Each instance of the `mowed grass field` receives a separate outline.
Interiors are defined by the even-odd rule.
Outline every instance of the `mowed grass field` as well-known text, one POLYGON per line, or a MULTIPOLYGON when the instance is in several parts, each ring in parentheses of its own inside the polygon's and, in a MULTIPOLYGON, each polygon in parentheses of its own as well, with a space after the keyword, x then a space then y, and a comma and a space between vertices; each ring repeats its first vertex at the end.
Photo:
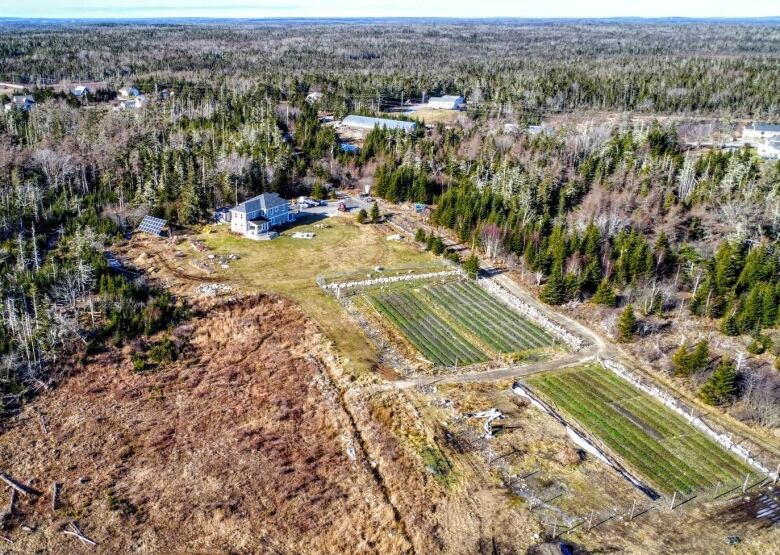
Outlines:
POLYGON ((437 365, 446 366, 467 365, 495 358, 498 354, 513 353, 554 346, 552 337, 497 300, 473 282, 457 280, 437 283, 411 283, 386 289, 374 289, 367 291, 366 296, 377 311, 392 324, 425 358, 437 365))
POLYGON ((421 266, 433 270, 445 269, 441 260, 429 253, 419 251, 407 243, 387 240, 370 225, 357 225, 350 216, 338 216, 317 221, 311 220, 298 222, 291 231, 313 232, 317 235, 311 241, 282 236, 272 241, 255 241, 231 234, 225 226, 212 225, 197 237, 209 247, 211 253, 219 255, 237 254, 241 258, 230 262, 230 269, 220 270, 230 284, 245 292, 268 292, 277 293, 296 301, 336 345, 343 356, 347 357, 358 372, 369 371, 376 363, 376 352, 361 330, 349 318, 335 299, 321 290, 316 281, 317 276, 347 273, 370 273, 377 266, 392 268, 421 266), (330 227, 314 227, 314 224, 324 224, 330 227))
POLYGON ((751 468, 723 449, 676 414, 651 397, 597 364, 541 374, 527 379, 527 383, 537 392, 590 434, 603 442, 632 469, 658 491, 668 495, 678 492, 686 495, 722 484, 739 484, 751 468))

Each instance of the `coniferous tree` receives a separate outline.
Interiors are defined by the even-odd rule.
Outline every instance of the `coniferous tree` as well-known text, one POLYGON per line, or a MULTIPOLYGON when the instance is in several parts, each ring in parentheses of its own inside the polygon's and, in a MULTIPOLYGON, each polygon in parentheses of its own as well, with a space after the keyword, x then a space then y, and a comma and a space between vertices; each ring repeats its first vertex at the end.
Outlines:
POLYGON ((554 270, 550 275, 547 281, 540 292, 540 299, 544 302, 551 305, 562 305, 566 300, 566 285, 559 270, 554 270))
POLYGON ((363 208, 362 207, 358 213, 357 212, 356 218, 356 222, 360 224, 361 224, 365 223, 368 217, 368 215, 367 211, 363 208))
POLYGON ((615 307, 617 303, 617 297, 613 287, 607 279, 603 279, 599 284, 594 294, 591 298, 591 301, 595 303, 610 307, 615 307))
POLYGON ((632 305, 628 304, 622 312, 618 321, 618 341, 626 343, 632 341, 637 331, 637 320, 632 305))
POLYGON ((479 272, 479 260, 476 255, 472 254, 465 261, 463 265, 464 270, 467 274, 469 276, 475 279, 479 272))
POLYGON ((379 220, 381 215, 379 210, 378 203, 374 202, 370 210, 370 214, 371 220, 373 223, 377 223, 379 220))
POLYGON ((716 367, 709 379, 701 386, 699 393, 700 397, 708 404, 713 405, 721 405, 730 401, 738 394, 738 377, 735 365, 730 359, 723 359, 716 367))

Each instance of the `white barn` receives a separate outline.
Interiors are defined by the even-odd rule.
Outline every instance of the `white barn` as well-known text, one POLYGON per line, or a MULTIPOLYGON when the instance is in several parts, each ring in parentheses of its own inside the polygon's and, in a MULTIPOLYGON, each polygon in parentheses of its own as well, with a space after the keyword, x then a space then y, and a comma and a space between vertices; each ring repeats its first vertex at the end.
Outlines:
POLYGON ((406 132, 410 132, 416 130, 416 123, 393 119, 379 118, 355 115, 349 115, 341 121, 341 125, 347 127, 364 130, 371 130, 377 127, 384 128, 391 130, 400 129, 406 132))
POLYGON ((464 97, 460 96, 444 95, 446 96, 435 97, 431 97, 428 103, 428 107, 433 109, 458 110, 462 108, 465 102, 464 97))

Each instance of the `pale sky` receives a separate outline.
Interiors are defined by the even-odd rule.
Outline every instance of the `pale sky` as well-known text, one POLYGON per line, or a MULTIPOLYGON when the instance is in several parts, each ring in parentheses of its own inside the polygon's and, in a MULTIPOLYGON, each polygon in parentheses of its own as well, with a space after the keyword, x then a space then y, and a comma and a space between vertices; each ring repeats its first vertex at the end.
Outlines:
POLYGON ((0 17, 79 18, 196 17, 258 18, 271 17, 463 17, 591 17, 665 17, 670 16, 693 17, 747 17, 780 16, 780 2, 776 0, 752 0, 745 2, 718 0, 496 0, 321 0, 314 2, 295 0, 224 0, 224 3, 204 0, 0 0, 0 17))

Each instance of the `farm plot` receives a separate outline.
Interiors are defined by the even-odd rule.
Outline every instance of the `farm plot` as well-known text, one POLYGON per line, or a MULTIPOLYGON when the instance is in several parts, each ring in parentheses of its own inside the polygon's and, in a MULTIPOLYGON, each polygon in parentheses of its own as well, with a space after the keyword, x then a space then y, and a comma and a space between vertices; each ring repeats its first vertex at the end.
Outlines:
POLYGON ((425 302, 420 295, 409 289, 390 293, 371 292, 367 296, 378 312, 388 320, 427 358, 437 365, 466 365, 487 360, 488 356, 435 314, 425 302))
POLYGON ((423 290, 429 301, 445 312, 448 317, 477 337, 491 349, 500 353, 509 353, 552 346, 554 342, 551 336, 500 302, 473 282, 458 281, 426 286, 423 290))
POLYGON ((536 391, 574 421, 603 443, 660 492, 671 495, 675 491, 688 494, 718 485, 739 483, 751 469, 654 399, 602 367, 594 365, 537 375, 526 380, 536 391))

